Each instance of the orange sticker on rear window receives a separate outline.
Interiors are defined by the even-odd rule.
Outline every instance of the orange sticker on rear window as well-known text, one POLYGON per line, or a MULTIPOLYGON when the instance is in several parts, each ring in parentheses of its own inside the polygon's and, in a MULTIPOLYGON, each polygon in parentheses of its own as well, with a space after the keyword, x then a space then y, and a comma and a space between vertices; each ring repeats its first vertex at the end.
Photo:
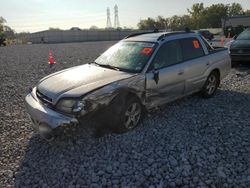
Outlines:
POLYGON ((152 51, 152 48, 143 48, 141 52, 141 54, 149 55, 152 51))
POLYGON ((199 42, 197 40, 193 40, 193 45, 195 49, 196 47, 196 49, 200 48, 199 42))

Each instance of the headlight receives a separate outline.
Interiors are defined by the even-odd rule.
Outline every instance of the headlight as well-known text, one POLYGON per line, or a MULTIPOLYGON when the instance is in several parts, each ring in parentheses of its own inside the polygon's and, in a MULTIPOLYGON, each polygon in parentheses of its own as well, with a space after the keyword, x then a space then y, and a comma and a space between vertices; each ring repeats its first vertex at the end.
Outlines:
POLYGON ((85 102, 83 101, 77 101, 73 107, 72 111, 75 113, 77 113, 83 110, 85 106, 85 102))
POLYGON ((57 109, 63 112, 70 113, 72 113, 75 106, 78 102, 77 100, 73 99, 61 99, 57 105, 56 106, 57 109))
POLYGON ((85 102, 81 100, 71 99, 61 99, 57 105, 56 106, 57 109, 63 112, 70 113, 77 113, 83 110, 85 106, 85 102))

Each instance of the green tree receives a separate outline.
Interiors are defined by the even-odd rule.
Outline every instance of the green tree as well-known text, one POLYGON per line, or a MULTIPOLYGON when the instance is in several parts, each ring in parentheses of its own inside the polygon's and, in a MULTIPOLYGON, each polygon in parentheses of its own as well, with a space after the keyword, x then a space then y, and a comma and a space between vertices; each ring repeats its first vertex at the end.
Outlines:
POLYGON ((221 27, 221 19, 226 19, 224 18, 228 17, 228 6, 227 6, 223 4, 214 4, 209 7, 207 7, 204 13, 204 18, 203 20, 205 24, 203 24, 203 28, 217 28, 221 27))
POLYGON ((210 6, 206 7, 205 8, 203 3, 197 3, 192 5, 192 6, 188 11, 188 13, 190 14, 181 16, 175 15, 169 18, 163 18, 162 16, 158 16, 156 19, 150 18, 149 18, 145 20, 141 20, 138 24, 139 29, 151 30, 156 28, 161 29, 182 30, 188 27, 191 29, 214 28, 220 28, 222 23, 221 21, 222 19, 226 19, 231 16, 244 15, 250 15, 250 10, 244 11, 242 7, 239 3, 234 3, 225 5, 223 4, 214 4, 210 6))
POLYGON ((2 17, 0 17, 0 33, 2 33, 4 29, 4 23, 6 23, 6 20, 2 17))
POLYGON ((192 25, 193 29, 195 29, 202 28, 204 25, 204 17, 205 17, 204 13, 206 9, 205 8, 203 3, 197 3, 192 5, 191 9, 187 9, 187 10, 190 15, 192 21, 192 25))
POLYGON ((192 27, 192 23, 191 18, 189 15, 179 16, 175 15, 169 19, 169 28, 171 28, 171 30, 186 30, 184 29, 188 27, 190 28, 192 27))
POLYGON ((4 26, 4 30, 3 28, 4 31, 3 32, 5 37, 9 39, 14 39, 15 37, 15 31, 8 26, 4 26))
POLYGON ((62 30, 60 28, 50 27, 49 26, 49 30, 62 30))
POLYGON ((158 30, 163 30, 167 28, 168 26, 168 20, 162 17, 163 16, 158 16, 155 21, 155 28, 160 29, 158 30))
POLYGON ((15 31, 9 27, 10 26, 5 25, 6 21, 3 17, 0 17, 0 35, 3 36, 5 37, 3 38, 13 39, 15 36, 15 31))
POLYGON ((244 15, 250 16, 250 10, 246 10, 244 13, 244 15))
POLYGON ((241 5, 242 4, 236 3, 232 3, 232 5, 228 7, 228 16, 232 17, 231 16, 243 15, 244 13, 244 11, 241 5))
POLYGON ((98 30, 99 28, 97 26, 93 25, 88 29, 93 30, 98 30))
POLYGON ((152 18, 148 18, 145 20, 140 20, 140 22, 138 24, 138 28, 142 30, 152 30, 156 29, 156 21, 152 18))

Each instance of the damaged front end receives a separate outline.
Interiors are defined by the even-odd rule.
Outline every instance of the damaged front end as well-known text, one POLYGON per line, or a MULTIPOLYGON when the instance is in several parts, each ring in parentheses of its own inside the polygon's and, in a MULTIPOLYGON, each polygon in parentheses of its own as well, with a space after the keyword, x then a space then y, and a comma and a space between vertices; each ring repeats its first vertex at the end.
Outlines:
POLYGON ((145 101, 144 98, 144 92, 145 78, 142 74, 138 74, 129 78, 114 82, 102 87, 96 89, 86 94, 81 97, 72 98, 68 97, 63 97, 55 104, 51 104, 42 100, 40 95, 36 87, 27 95, 25 99, 26 103, 26 108, 29 114, 34 126, 35 130, 39 132, 41 136, 47 140, 51 140, 54 136, 54 131, 60 127, 65 128, 70 128, 77 124, 88 115, 92 115, 96 113, 101 109, 107 108, 111 101, 119 94, 127 92, 128 93, 132 93, 137 96, 141 101, 143 105, 145 101))
POLYGON ((76 117, 81 117, 89 113, 92 113, 102 108, 107 107, 110 103, 116 96, 120 94, 129 93, 133 94, 138 97, 143 105, 145 104, 145 79, 144 75, 138 74, 134 76, 129 78, 118 81, 112 83, 97 89, 87 94, 79 101, 77 102, 81 105, 77 105, 74 109, 80 110, 76 113, 76 117))
POLYGON ((32 120, 33 126, 36 131, 38 131, 41 136, 42 137, 47 140, 52 140, 54 136, 54 131, 57 127, 62 126, 72 126, 78 123, 78 120, 73 116, 68 116, 60 113, 56 111, 47 105, 43 104, 37 97, 35 93, 36 93, 36 88, 34 88, 32 92, 27 95, 25 99, 26 108, 31 120, 32 120))

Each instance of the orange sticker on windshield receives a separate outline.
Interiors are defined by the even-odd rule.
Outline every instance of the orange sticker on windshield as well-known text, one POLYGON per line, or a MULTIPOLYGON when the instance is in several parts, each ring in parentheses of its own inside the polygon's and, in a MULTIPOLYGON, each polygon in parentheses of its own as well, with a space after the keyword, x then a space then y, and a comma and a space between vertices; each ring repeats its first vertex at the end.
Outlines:
POLYGON ((199 42, 196 40, 194 40, 193 43, 194 48, 196 48, 196 49, 200 48, 199 42))
POLYGON ((152 52, 152 48, 142 48, 144 49, 140 52, 143 54, 148 55, 152 52))

